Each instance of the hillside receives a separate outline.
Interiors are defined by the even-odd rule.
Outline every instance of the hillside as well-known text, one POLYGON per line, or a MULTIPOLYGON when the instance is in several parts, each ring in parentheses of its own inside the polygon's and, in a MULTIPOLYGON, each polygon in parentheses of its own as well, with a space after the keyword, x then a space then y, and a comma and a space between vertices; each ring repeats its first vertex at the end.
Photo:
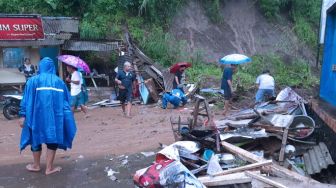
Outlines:
MULTIPOLYGON (((321 0, 222 0, 121 0, 117 1, 113 0, 88 1, 84 0, 46 0, 42 1, 36 0, 1 0, 0 9, 5 14, 40 14, 44 16, 72 16, 77 17, 81 20, 80 29, 80 38, 86 40, 119 39, 123 38, 123 28, 127 26, 134 40, 143 51, 156 62, 166 67, 180 61, 189 61, 193 64, 193 68, 187 71, 189 80, 192 82, 201 80, 205 77, 210 77, 216 80, 215 84, 220 79, 222 72, 217 63, 219 58, 231 53, 242 53, 252 57, 253 63, 240 68, 237 75, 241 78, 242 84, 248 88, 254 84, 255 77, 265 68, 270 69, 274 75, 279 86, 300 86, 309 87, 318 83, 317 77, 312 74, 310 65, 315 64, 316 42, 321 0)), ((116 53, 92 53, 80 54, 91 66, 97 68, 100 72, 108 74, 115 67, 116 59, 116 53)))
POLYGON ((277 22, 271 22, 264 17, 255 1, 245 0, 227 0, 220 8, 221 18, 220 23, 216 24, 209 19, 202 5, 199 1, 189 1, 174 17, 169 30, 177 39, 187 41, 187 50, 192 53, 198 51, 202 51, 206 61, 215 62, 226 54, 235 53, 243 53, 251 56, 256 55, 264 55, 275 54, 289 59, 298 58, 303 59, 311 63, 315 61, 314 53, 309 47, 298 39, 292 29, 292 25, 288 19, 284 24, 277 22))

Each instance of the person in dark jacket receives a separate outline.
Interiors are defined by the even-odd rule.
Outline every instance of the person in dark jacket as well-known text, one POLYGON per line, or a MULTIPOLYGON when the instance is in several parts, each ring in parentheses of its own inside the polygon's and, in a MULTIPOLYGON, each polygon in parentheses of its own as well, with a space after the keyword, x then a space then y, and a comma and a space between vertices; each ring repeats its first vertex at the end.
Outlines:
POLYGON ((183 87, 181 86, 182 82, 182 80, 183 74, 186 68, 186 67, 187 66, 184 65, 180 66, 180 67, 178 71, 176 71, 173 82, 173 89, 181 89, 181 91, 183 91, 183 87))
POLYGON ((31 64, 31 62, 30 58, 24 58, 24 64, 23 64, 19 67, 19 71, 25 75, 26 79, 27 80, 34 75, 36 71, 34 65, 31 64))
POLYGON ((21 117, 19 123, 22 128, 20 146, 20 151, 24 150, 26 146, 31 145, 31 150, 33 154, 34 162, 25 166, 28 171, 36 172, 41 170, 40 163, 42 144, 47 144, 46 165, 45 174, 48 175, 60 171, 62 167, 55 167, 53 164, 57 148, 65 150, 72 147, 72 142, 76 133, 76 125, 70 105, 70 96, 67 88, 64 82, 57 76, 56 77, 55 67, 52 59, 45 57, 39 62, 39 74, 30 78, 27 82, 25 88, 22 101, 21 100, 19 116, 21 117))

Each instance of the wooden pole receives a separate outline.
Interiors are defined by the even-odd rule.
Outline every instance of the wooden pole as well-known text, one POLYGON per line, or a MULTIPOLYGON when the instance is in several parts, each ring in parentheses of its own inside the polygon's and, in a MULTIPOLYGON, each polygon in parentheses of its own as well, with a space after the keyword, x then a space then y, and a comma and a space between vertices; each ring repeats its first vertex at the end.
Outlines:
MULTIPOLYGON (((270 167, 272 173, 280 177, 282 177, 294 179, 300 182, 308 182, 317 183, 319 182, 315 180, 301 175, 295 172, 289 170, 285 168, 275 164, 272 164, 270 167)), ((247 151, 241 148, 224 141, 221 143, 224 148, 225 149, 230 152, 237 155, 251 163, 266 161, 267 160, 247 151)))
POLYGON ((266 160, 268 161, 259 162, 243 166, 227 170, 223 171, 213 175, 213 176, 217 176, 229 174, 243 171, 252 169, 268 165, 272 164, 272 160, 266 160))
POLYGON ((270 185, 274 186, 278 188, 288 188, 288 187, 283 185, 279 183, 269 179, 258 174, 252 173, 254 172, 246 171, 245 173, 246 175, 258 180, 270 185))

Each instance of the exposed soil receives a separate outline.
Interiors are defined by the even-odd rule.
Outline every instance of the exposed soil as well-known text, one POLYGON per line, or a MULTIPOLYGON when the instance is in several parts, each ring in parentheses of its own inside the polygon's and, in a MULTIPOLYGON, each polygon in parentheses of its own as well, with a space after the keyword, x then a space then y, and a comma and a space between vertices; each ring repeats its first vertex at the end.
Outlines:
POLYGON ((243 53, 248 55, 261 54, 276 54, 287 57, 286 59, 292 59, 289 57, 297 57, 302 58, 313 64, 315 59, 311 50, 299 41, 293 32, 288 20, 282 22, 286 24, 277 23, 273 23, 264 17, 258 8, 257 1, 245 0, 228 0, 222 3, 221 14, 222 18, 221 23, 216 24, 211 22, 207 16, 202 6, 199 1, 190 1, 178 12, 174 18, 169 31, 178 39, 187 41, 187 50, 192 53, 201 50, 204 54, 204 58, 210 62, 215 62, 225 55, 232 53, 243 53))

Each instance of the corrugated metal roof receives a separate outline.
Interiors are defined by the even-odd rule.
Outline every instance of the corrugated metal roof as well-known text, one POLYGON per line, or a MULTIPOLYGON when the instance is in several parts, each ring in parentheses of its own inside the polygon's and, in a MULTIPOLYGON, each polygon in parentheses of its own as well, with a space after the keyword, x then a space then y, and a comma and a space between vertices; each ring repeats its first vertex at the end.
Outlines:
POLYGON ((67 17, 42 17, 42 20, 44 31, 46 34, 53 33, 59 33, 63 32, 70 33, 78 33, 79 31, 79 20, 75 18, 67 17))
POLYGON ((68 40, 70 41, 66 41, 64 45, 63 44, 62 49, 72 51, 112 51, 118 49, 119 45, 119 43, 117 42, 104 42, 86 41, 74 41, 68 40))
POLYGON ((175 75, 171 73, 167 70, 163 72, 163 76, 164 86, 166 91, 171 91, 173 88, 173 82, 175 75))
POLYGON ((325 143, 322 142, 318 145, 314 146, 310 149, 304 154, 304 161, 306 169, 308 174, 312 175, 313 174, 320 173, 322 169, 326 169, 329 165, 331 165, 335 164, 333 160, 325 143))
POLYGON ((60 45, 64 43, 64 40, 49 39, 45 39, 43 40, 25 41, 0 41, 0 47, 16 47, 33 46, 53 46, 60 45))

